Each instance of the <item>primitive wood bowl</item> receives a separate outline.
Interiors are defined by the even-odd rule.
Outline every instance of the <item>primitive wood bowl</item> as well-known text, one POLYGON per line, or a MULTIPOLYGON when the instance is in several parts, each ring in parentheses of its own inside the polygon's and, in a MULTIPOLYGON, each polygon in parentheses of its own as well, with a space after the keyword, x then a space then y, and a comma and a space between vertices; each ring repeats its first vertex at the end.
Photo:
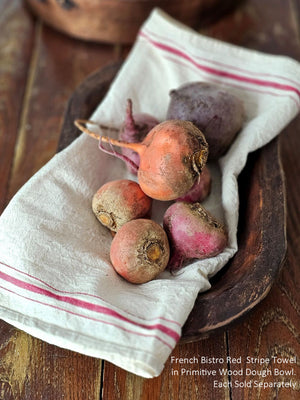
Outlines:
MULTIPOLYGON (((247 163, 239 178, 240 210, 238 232, 238 242, 239 250, 226 266, 211 280, 212 286, 210 290, 198 295, 194 307, 183 328, 181 342, 191 342, 207 337, 216 330, 223 329, 252 310, 268 293, 282 265, 286 251, 285 204, 285 194, 284 177, 280 159, 279 139, 275 139, 263 148, 249 155, 247 163)), ((74 126, 74 120, 78 118, 89 118, 92 113, 104 97, 120 66, 118 63, 97 71, 88 77, 75 91, 69 101, 65 115, 58 148, 58 152, 71 143, 80 133, 74 126)))
POLYGON ((132 43, 135 39, 140 27, 149 15, 153 8, 159 7, 173 17, 187 25, 196 28, 205 20, 219 16, 228 10, 240 0, 192 0, 188 1, 176 0, 25 0, 34 14, 41 18, 45 23, 62 32, 80 39, 113 43, 132 43))

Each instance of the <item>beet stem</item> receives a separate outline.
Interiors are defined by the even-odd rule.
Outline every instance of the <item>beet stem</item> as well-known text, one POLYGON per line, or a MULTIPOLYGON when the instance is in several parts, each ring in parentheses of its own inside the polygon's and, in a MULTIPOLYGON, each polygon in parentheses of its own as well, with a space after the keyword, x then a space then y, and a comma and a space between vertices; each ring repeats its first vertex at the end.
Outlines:
POLYGON ((133 117, 132 105, 132 101, 131 99, 127 99, 126 117, 125 121, 125 125, 128 131, 136 132, 136 128, 137 129, 135 121, 133 117))
POLYGON ((74 122, 75 126, 80 130, 95 139, 100 140, 106 143, 108 143, 115 146, 127 148, 131 149, 139 154, 141 153, 144 146, 142 143, 133 143, 125 142, 115 139, 111 138, 107 136, 103 136, 90 130, 84 126, 82 125, 85 124, 91 124, 99 126, 96 122, 90 120, 76 119, 74 122))
POLYGON ((106 149, 103 145, 102 142, 102 136, 100 136, 99 143, 99 149, 106 153, 114 156, 120 159, 126 163, 126 164, 130 165, 136 174, 137 174, 138 169, 138 165, 132 160, 128 157, 116 151, 115 150, 111 142, 109 140, 109 144, 111 148, 111 150, 106 149))

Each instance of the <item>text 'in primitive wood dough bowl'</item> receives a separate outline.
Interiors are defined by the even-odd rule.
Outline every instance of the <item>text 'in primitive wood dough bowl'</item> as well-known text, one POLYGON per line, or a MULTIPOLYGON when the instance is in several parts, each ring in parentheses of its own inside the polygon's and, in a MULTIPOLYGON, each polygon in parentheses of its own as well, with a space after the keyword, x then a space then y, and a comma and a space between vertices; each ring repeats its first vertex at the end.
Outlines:
POLYGON ((213 19, 225 13, 241 0, 131 0, 25 0, 34 14, 41 18, 45 23, 62 32, 74 37, 86 40, 114 43, 132 43, 135 39, 139 29, 142 24, 147 18, 152 10, 157 7, 160 8, 174 18, 185 24, 194 28, 198 28, 200 23, 213 19))
MULTIPOLYGON (((211 279, 212 286, 210 290, 198 295, 194 307, 183 328, 181 342, 188 342, 195 341, 208 336, 214 331, 225 327, 243 316, 257 305, 268 293, 277 276, 285 256, 286 248, 285 207, 285 195, 284 178, 280 160, 279 140, 275 139, 265 147, 249 155, 246 166, 239 177, 239 186, 240 202, 238 234, 238 252, 218 274, 211 279)), ((120 66, 119 64, 114 64, 92 74, 78 87, 69 101, 62 130, 58 151, 70 144, 80 133, 74 126, 74 120, 79 117, 88 119, 105 95, 120 66)))

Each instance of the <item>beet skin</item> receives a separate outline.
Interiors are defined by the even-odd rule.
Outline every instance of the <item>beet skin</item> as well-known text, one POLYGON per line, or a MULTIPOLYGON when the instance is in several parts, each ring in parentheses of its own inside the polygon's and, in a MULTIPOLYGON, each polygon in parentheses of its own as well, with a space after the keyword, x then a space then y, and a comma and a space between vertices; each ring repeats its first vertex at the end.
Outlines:
POLYGON ((178 202, 174 203, 166 210, 163 221, 164 228, 167 233, 169 239, 171 250, 171 255, 168 267, 171 271, 180 269, 188 260, 195 259, 202 259, 215 256, 224 250, 227 244, 227 233, 225 227, 220 223, 199 203, 178 202))
POLYGON ((204 134, 209 146, 209 160, 216 160, 226 152, 241 128, 244 120, 244 109, 242 101, 233 94, 214 84, 202 82, 192 82, 182 86, 177 89, 170 92, 171 97, 167 114, 167 119, 178 119, 190 121, 200 129, 204 134))

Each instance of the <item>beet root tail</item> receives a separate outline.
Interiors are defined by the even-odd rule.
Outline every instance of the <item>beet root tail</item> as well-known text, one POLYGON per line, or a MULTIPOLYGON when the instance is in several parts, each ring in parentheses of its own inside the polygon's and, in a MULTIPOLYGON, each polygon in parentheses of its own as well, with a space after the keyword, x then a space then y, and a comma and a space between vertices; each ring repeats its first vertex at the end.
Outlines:
POLYGON ((92 131, 85 126, 87 124, 100 126, 101 128, 101 125, 100 125, 94 121, 81 119, 76 119, 74 122, 75 126, 81 131, 87 134, 93 138, 99 141, 107 143, 111 145, 117 146, 122 148, 128 148, 138 153, 139 154, 141 153, 144 146, 140 143, 131 143, 125 142, 105 136, 102 135, 92 131))

